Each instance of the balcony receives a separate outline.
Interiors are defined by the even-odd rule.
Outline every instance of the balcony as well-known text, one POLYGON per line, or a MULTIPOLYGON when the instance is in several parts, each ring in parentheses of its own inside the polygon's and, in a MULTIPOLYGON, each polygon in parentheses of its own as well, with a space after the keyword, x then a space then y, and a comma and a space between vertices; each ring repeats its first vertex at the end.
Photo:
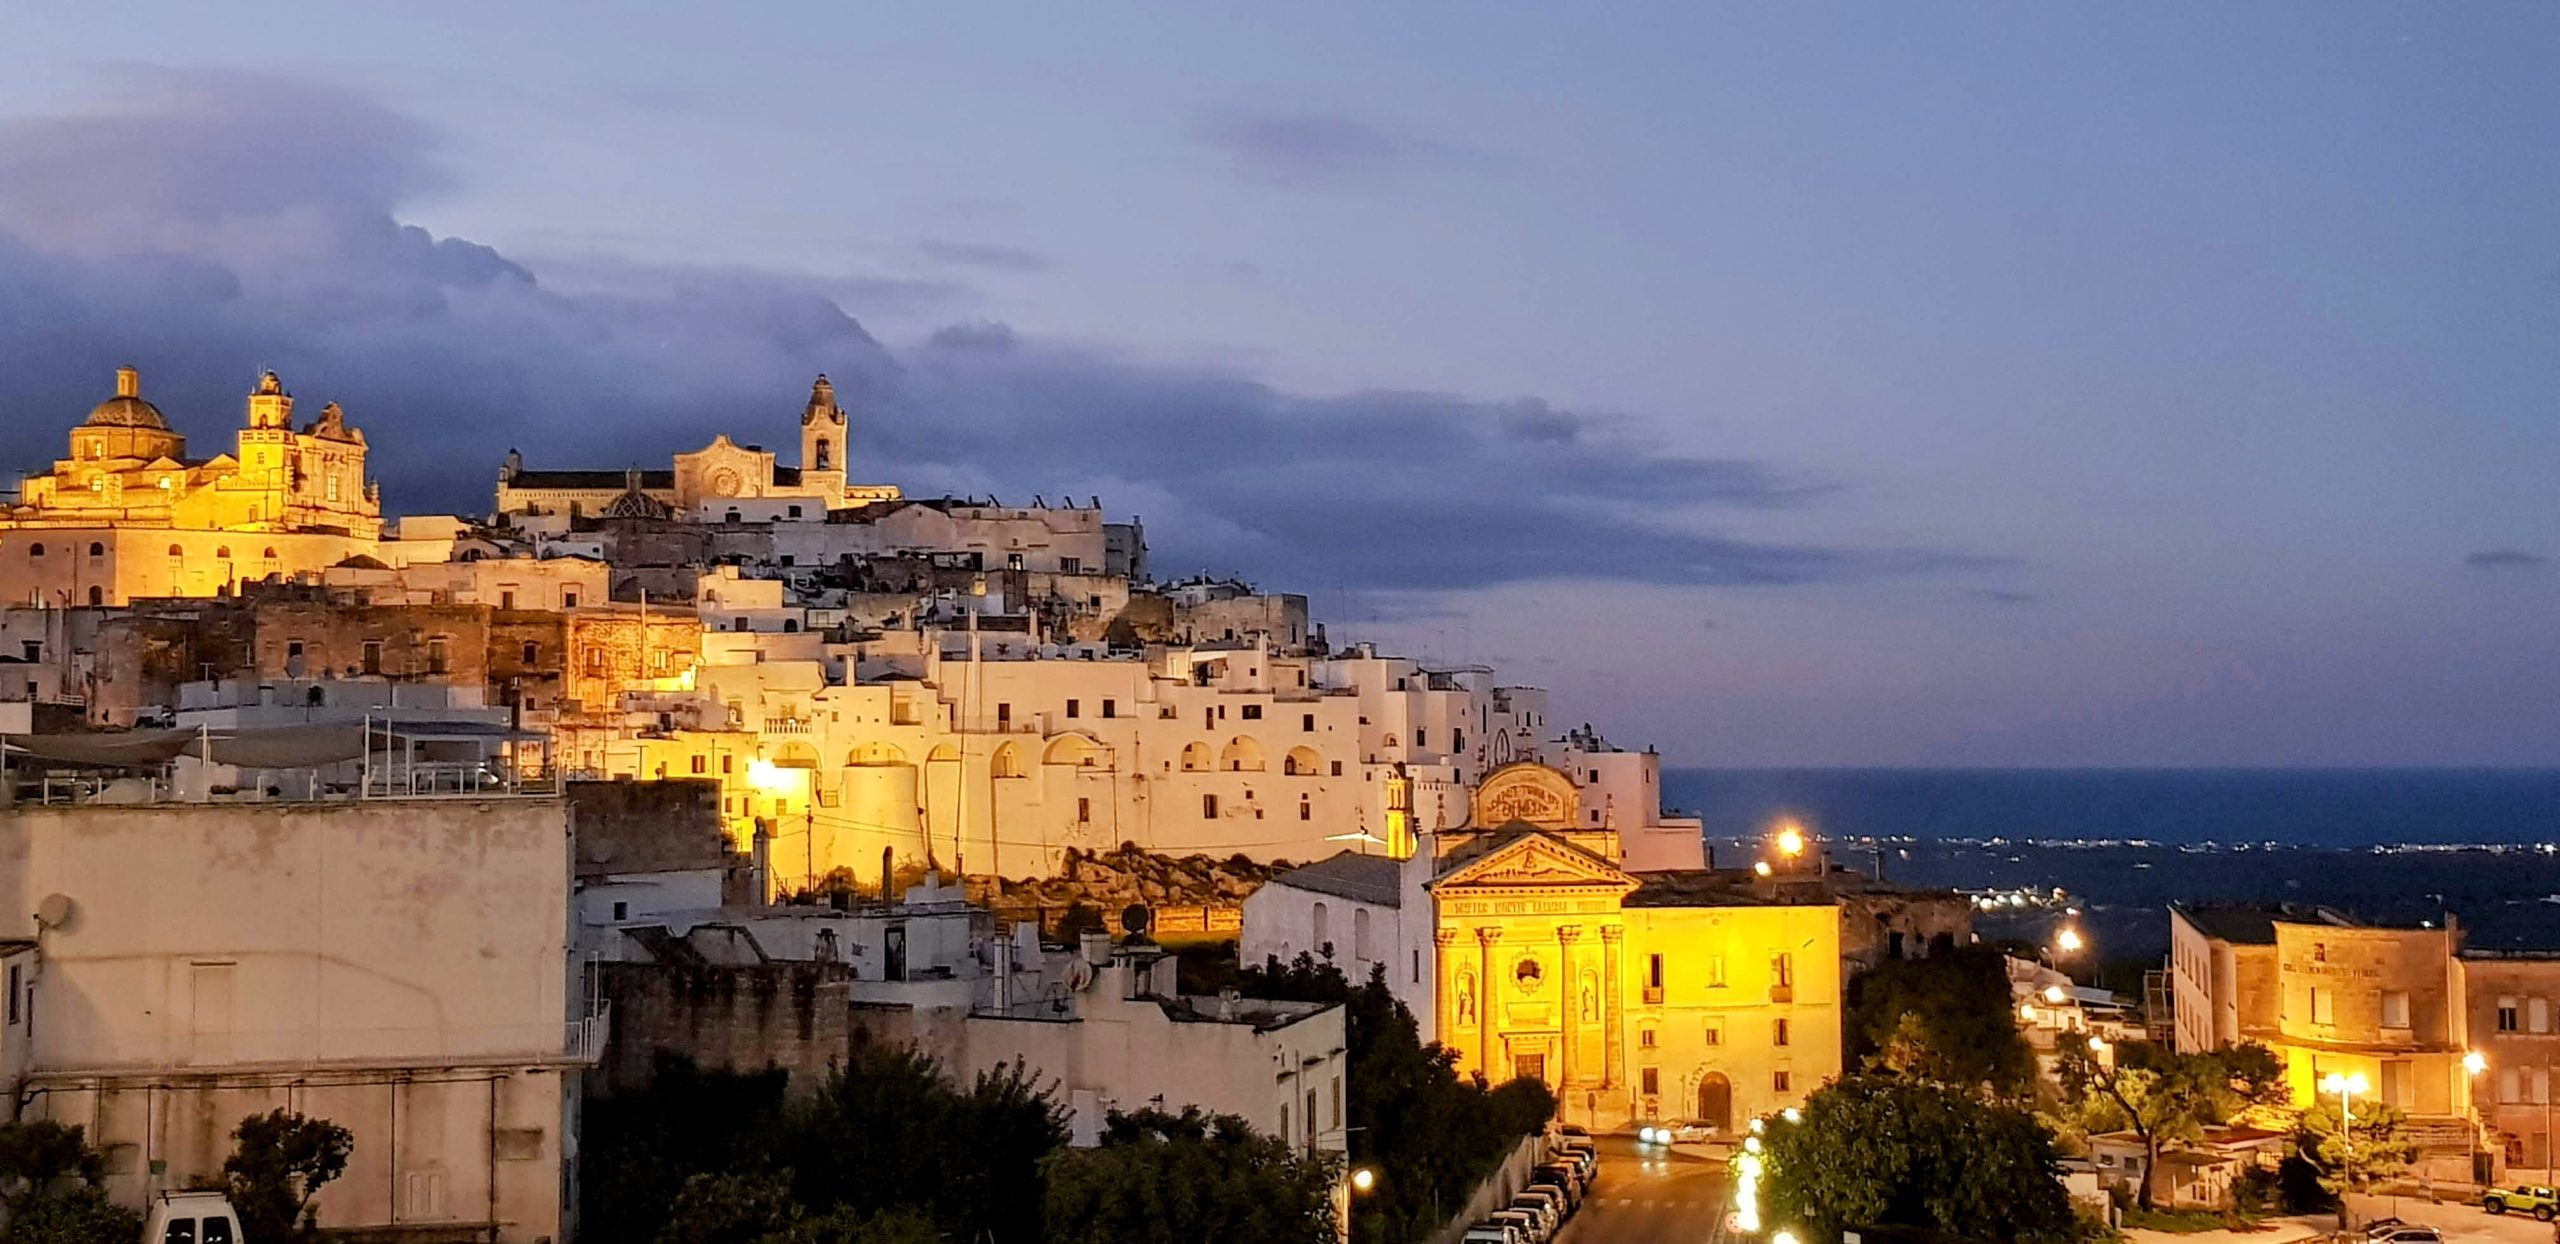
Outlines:
POLYGON ((1660 985, 1647 985, 1642 992, 1642 1001, 1644 1005, 1659 1005, 1663 1002, 1664 990, 1660 985))
POLYGON ((596 1002, 593 1013, 581 1019, 569 1021, 564 1026, 563 1056, 572 1062, 592 1066, 601 1062, 610 1033, 610 1002, 596 1002))
POLYGON ((764 717, 762 721, 762 733, 769 735, 805 735, 813 732, 811 719, 791 717, 764 717))
POLYGON ((1791 1003, 1793 999, 1793 990, 1791 984, 1773 984, 1769 990, 1769 1001, 1773 1003, 1791 1003))

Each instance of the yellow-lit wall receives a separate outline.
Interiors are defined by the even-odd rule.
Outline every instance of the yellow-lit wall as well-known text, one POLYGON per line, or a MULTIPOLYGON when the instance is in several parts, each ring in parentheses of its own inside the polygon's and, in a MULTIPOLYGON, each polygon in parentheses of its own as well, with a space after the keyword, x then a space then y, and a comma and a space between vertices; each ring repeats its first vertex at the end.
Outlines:
POLYGON ((1734 1123, 1800 1103, 1841 1068, 1839 909, 1825 906, 1639 907, 1626 909, 1628 1064, 1636 1117, 1668 1120, 1701 1115, 1700 1086, 1716 1075, 1726 1078, 1734 1123), (1658 995, 1648 987, 1652 954, 1662 955, 1663 983, 1658 995), (1787 955, 1791 985, 1779 985, 1776 956, 1787 955), (1644 1069, 1654 1068, 1657 1094, 1644 1095, 1644 1069), (1778 1044, 1778 1022, 1785 1021, 1785 1045, 1778 1044))

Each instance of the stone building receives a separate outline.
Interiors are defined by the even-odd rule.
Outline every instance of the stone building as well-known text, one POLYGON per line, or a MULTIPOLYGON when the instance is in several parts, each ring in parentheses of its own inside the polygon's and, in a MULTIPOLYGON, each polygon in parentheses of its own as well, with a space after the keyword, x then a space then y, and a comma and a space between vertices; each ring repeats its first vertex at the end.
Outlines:
POLYGON ((632 486, 676 515, 700 521, 724 521, 734 510, 738 516, 800 506, 804 515, 821 518, 831 509, 897 499, 900 494, 894 485, 847 484, 847 413, 838 405, 832 384, 820 375, 800 418, 799 463, 795 466, 780 466, 776 454, 755 445, 738 445, 722 433, 703 449, 676 455, 671 470, 630 474, 620 470, 528 470, 511 450, 499 475, 495 511, 499 514, 603 515, 632 486))
POLYGON ((365 476, 367 444, 334 403, 300 428, 292 424, 293 401, 273 372, 263 374, 247 401, 247 420, 232 451, 209 458, 189 457, 186 440, 141 393, 138 372, 126 367, 117 372, 116 389, 69 436, 69 454, 44 474, 26 476, 15 503, 0 509, 0 601, 38 605, 118 605, 146 596, 211 596, 236 591, 243 582, 307 575, 374 548, 382 526, 377 489, 365 476))
POLYGON ((569 946, 569 822, 559 800, 512 799, 307 805, 24 806, 0 821, 0 934, 27 944, 31 963, 18 981, 32 1033, 8 1033, 14 1117, 80 1124, 104 1156, 106 1189, 121 1204, 218 1179, 233 1128, 249 1114, 285 1108, 336 1122, 355 1138, 347 1170, 315 1198, 324 1226, 394 1232, 406 1240, 533 1244, 570 1238, 578 1079, 602 1046, 602 1015, 592 1010, 569 946))

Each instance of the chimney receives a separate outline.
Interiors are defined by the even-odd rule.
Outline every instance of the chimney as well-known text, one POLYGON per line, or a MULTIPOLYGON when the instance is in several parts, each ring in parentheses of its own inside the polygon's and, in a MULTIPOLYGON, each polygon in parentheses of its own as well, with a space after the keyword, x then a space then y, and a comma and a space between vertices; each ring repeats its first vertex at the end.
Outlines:
POLYGON ((124 398, 133 398, 139 396, 139 371, 129 365, 116 369, 116 396, 124 398))
POLYGON ((1012 1002, 1012 979, 1014 964, 1014 941, 1009 937, 995 939, 992 947, 994 962, 994 1007, 999 1014, 1009 1013, 1012 1002))
POLYGON ((1097 969, 1108 965, 1112 952, 1111 939, 1107 933, 1097 932, 1088 932, 1080 935, 1080 954, 1085 961, 1097 969))

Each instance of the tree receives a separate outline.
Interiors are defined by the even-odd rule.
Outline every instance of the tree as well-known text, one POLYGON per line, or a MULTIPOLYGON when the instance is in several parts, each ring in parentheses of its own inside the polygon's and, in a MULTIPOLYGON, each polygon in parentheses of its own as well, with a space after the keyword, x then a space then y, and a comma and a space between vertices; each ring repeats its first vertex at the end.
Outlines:
POLYGON ((83 1127, 42 1120, 0 1125, 0 1202, 7 1210, 6 1240, 11 1244, 88 1244, 92 1241, 131 1239, 139 1234, 142 1219, 133 1211, 110 1203, 99 1185, 103 1159, 86 1143, 83 1127))
POLYGON ((1799 1119, 1767 1130, 1762 1197, 1772 1221, 1802 1223, 1831 1238, 1862 1227, 1910 1228, 2005 1244, 2060 1244, 2080 1238, 2082 1229, 2058 1177, 2058 1154, 2051 1131, 2027 1110, 1984 1098, 1978 1091, 1908 1077, 1871 1075, 1843 1079, 1810 1095, 1799 1119))
POLYGON ((699 1174, 686 1179, 655 1238, 656 1244, 939 1244, 940 1238, 930 1220, 912 1211, 894 1211, 873 1215, 842 1208, 823 1214, 812 1214, 791 1197, 789 1171, 782 1172, 699 1174))
POLYGON ((2226 1121, 2240 1110, 2283 1093, 2281 1067, 2263 1046, 2245 1045, 2215 1051, 2182 1053, 2152 1042, 2125 1042, 2113 1047, 2113 1060, 2097 1057, 2081 1034, 2066 1034, 2059 1044, 2059 1075, 2065 1093, 2077 1107, 2082 1124, 2091 1132, 2130 1130, 2144 1147, 2144 1177, 2137 1189, 2137 1203, 2151 1209, 2161 1152, 2168 1143, 2196 1138, 2205 1126, 2226 1121))
POLYGON ((656 1058, 648 1089, 593 1099, 586 1103, 580 1162, 582 1236, 595 1239, 631 1241, 651 1240, 671 1216, 673 1203, 693 1175, 765 1170, 775 1165, 774 1150, 783 1125, 786 1074, 777 1070, 748 1073, 700 1070, 686 1057, 662 1053, 656 1058))
POLYGON ((2343 1193, 2362 1190, 2405 1171, 2417 1158, 2417 1144, 2404 1133, 2405 1114, 2379 1101, 2357 1101, 2351 1108, 2352 1128, 2342 1128, 2336 1094, 2322 1094, 2318 1102, 2302 1112, 2296 1126, 2296 1150, 2317 1172, 2321 1189, 2338 1198, 2344 1215, 2343 1193))
POLYGON ((224 1163, 229 1198, 247 1238, 259 1242, 316 1240, 315 1212, 309 1203, 319 1189, 342 1174, 354 1144, 351 1133, 334 1123, 283 1110, 245 1117, 233 1133, 236 1150, 224 1163))
POLYGON ((1061 1150, 1046 1161, 1045 1238, 1050 1244, 1118 1244, 1133 1240, 1215 1240, 1225 1244, 1329 1244, 1337 1238, 1332 1193, 1337 1172, 1329 1161, 1293 1150, 1283 1139, 1256 1132, 1244 1119, 1232 1115, 1204 1116, 1194 1108, 1177 1115, 1156 1111, 1111 1115, 1099 1148, 1061 1150))
POLYGON ((2036 1071, 2034 1056, 2017 1027, 2004 956, 1992 946, 1950 947, 1923 958, 1885 961, 1856 975, 1850 982, 1846 1006, 1847 1059, 1852 1066, 1966 1086, 1987 1085, 2003 1095, 2023 1094, 2033 1087, 2036 1071))
POLYGON ((1039 1078, 1019 1063, 979 1074, 965 1089, 953 1087, 932 1057, 912 1049, 877 1045, 859 1048, 808 1103, 790 1112, 775 1160, 793 1170, 792 1189, 800 1204, 830 1213, 844 1207, 866 1215, 907 1207, 922 1213, 954 1239, 1033 1240, 1040 1234, 1041 1160, 1067 1142, 1066 1116, 1039 1078))

